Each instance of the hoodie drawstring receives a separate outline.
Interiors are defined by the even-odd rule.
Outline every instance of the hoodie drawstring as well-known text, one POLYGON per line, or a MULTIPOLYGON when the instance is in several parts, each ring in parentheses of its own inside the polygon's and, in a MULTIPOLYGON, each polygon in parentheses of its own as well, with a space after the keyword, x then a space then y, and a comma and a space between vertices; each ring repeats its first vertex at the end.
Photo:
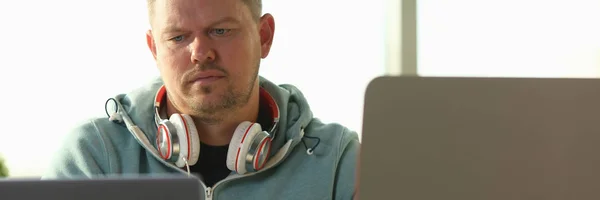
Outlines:
POLYGON ((306 136, 306 135, 303 137, 311 139, 316 140, 316 143, 310 148, 309 148, 304 140, 302 140, 302 142, 307 150, 308 151, 306 151, 308 155, 312 155, 314 151, 314 149, 318 146, 320 142, 320 138, 316 137, 306 136))
POLYGON ((115 122, 119 123, 123 122, 123 121, 122 117, 118 114, 119 110, 118 105, 117 107, 116 102, 117 100, 113 98, 109 98, 105 103, 105 111, 108 117, 111 122, 115 122), (113 101, 114 103, 114 111, 109 112, 109 102, 110 102, 113 101))

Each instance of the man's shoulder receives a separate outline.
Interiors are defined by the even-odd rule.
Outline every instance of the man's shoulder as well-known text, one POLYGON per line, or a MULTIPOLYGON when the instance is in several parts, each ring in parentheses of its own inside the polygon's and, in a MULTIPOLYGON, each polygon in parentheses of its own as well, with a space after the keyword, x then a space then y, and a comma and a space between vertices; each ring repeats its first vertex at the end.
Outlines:
POLYGON ((85 148, 89 150, 98 150, 106 148, 107 142, 111 143, 113 145, 117 145, 126 141, 128 136, 126 127, 120 124, 115 123, 109 120, 108 117, 96 117, 94 118, 90 118, 77 122, 68 132, 63 141, 63 145, 68 148, 75 148, 82 150, 81 148, 85 148))
POLYGON ((319 142, 326 146, 336 148, 343 151, 346 146, 353 142, 358 142, 359 140, 358 133, 339 123, 328 123, 324 122, 317 118, 313 118, 305 129, 305 136, 308 136, 310 138, 318 138, 319 142))
POLYGON ((358 156, 360 147, 360 143, 358 133, 339 123, 325 123, 317 119, 313 119, 307 128, 306 132, 307 136, 319 138, 324 142, 316 147, 314 151, 319 151, 318 147, 327 149, 329 155, 332 155, 335 159, 331 160, 335 163, 333 169, 335 169, 334 188, 332 196, 336 199, 352 199, 356 188, 356 180, 358 156), (323 148, 319 146, 323 144, 323 148))
POLYGON ((293 150, 277 170, 279 176, 271 178, 275 181, 268 182, 278 188, 287 180, 292 179, 294 180, 288 188, 281 188, 287 193, 302 194, 297 198, 312 199, 348 199, 347 196, 351 196, 353 192, 354 186, 355 169, 359 144, 358 134, 347 127, 339 123, 326 123, 317 118, 312 118, 304 129, 304 134, 293 150))
POLYGON ((62 142, 68 144, 75 143, 80 143, 87 140, 94 140, 98 137, 99 133, 98 128, 95 122, 98 118, 89 118, 82 120, 78 121, 71 127, 70 128, 64 138, 64 139, 67 140, 62 142))
POLYGON ((324 122, 318 118, 313 118, 307 126, 305 131, 316 135, 314 136, 331 137, 338 138, 342 137, 346 137, 346 139, 358 139, 358 133, 355 131, 350 129, 342 124, 335 122, 324 122))
POLYGON ((47 170, 41 178, 46 179, 76 177, 91 177, 109 172, 109 164, 106 148, 106 141, 100 133, 100 129, 95 122, 103 120, 93 119, 87 119, 78 122, 68 130, 62 139, 58 147, 52 156, 53 158, 47 170))

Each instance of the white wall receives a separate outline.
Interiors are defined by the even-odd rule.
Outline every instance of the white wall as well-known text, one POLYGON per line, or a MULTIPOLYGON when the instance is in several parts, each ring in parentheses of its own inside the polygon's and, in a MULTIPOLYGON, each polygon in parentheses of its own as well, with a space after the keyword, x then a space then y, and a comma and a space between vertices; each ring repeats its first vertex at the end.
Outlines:
POLYGON ((265 12, 271 13, 275 16, 276 26, 276 34, 272 52, 267 59, 263 61, 262 75, 278 83, 292 83, 301 89, 308 100, 315 116, 327 122, 335 122, 343 124, 360 133, 362 126, 362 108, 364 91, 368 82, 376 76, 383 75, 385 71, 384 61, 385 57, 384 51, 385 9, 383 0, 373 0, 366 4, 362 1, 334 0, 308 0, 299 2, 276 0, 263 0, 265 12))
POLYGON ((598 21, 600 17, 600 0, 573 0, 567 1, 537 0, 418 0, 418 73, 422 76, 500 76, 523 77, 600 77, 600 28, 598 21))
MULTIPOLYGON (((128 91, 144 83, 158 73, 145 42, 146 18, 145 1, 128 1, 116 0, 94 1, 60 0, 35 0, 31 1, 0 1, 0 53, 0 89, 3 93, 0 103, 4 108, 0 120, 4 126, 0 134, 0 153, 4 156, 13 177, 39 176, 50 161, 51 153, 56 150, 63 136, 74 123, 92 116, 104 116, 104 101, 115 94, 128 91), (108 81, 109 77, 120 81, 108 81)), ((294 84, 304 91, 316 116, 327 122, 338 122, 360 132, 363 94, 369 80, 384 73, 383 0, 370 2, 337 0, 311 0, 299 2, 294 1, 264 0, 265 11, 274 14, 276 21, 276 35, 272 52, 264 62, 260 74, 276 82, 294 84)))

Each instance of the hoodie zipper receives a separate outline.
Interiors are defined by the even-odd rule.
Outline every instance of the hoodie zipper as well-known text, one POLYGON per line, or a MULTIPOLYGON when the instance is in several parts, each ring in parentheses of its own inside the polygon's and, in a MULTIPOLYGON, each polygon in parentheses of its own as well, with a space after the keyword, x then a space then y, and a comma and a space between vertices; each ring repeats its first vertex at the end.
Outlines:
MULTIPOLYGON (((214 199, 213 198, 215 188, 219 185, 226 182, 237 179, 254 175, 258 174, 276 166, 280 163, 288 152, 291 147, 291 145, 293 141, 291 138, 282 148, 286 148, 284 152, 282 152, 282 156, 273 164, 257 172, 245 174, 246 175, 237 175, 229 176, 226 178, 218 182, 212 187, 208 187, 201 181, 200 181, 204 191, 205 191, 205 199, 210 200, 214 199)), ((152 155, 162 163, 171 168, 174 169, 179 172, 185 174, 188 172, 175 166, 162 159, 160 159, 157 155, 153 154, 152 155)))
POLYGON ((205 191, 206 195, 205 193, 205 200, 212 200, 212 193, 213 191, 211 187, 207 187, 205 191))
POLYGON ((220 185, 226 182, 228 182, 232 180, 238 179, 255 175, 259 174, 263 172, 267 171, 280 163, 288 152, 291 147, 291 142, 292 144, 293 140, 289 140, 284 146, 286 148, 279 160, 276 160, 275 163, 257 172, 245 174, 243 175, 236 175, 230 176, 214 184, 213 187, 205 187, 207 188, 205 191, 207 200, 212 200, 214 193, 215 189, 220 185))
MULTIPOLYGON (((283 159, 288 152, 291 147, 292 147, 293 139, 291 139, 286 142, 282 148, 287 148, 282 153, 281 157, 273 164, 257 172, 247 174, 243 175, 236 175, 230 176, 218 182, 212 187, 208 187, 201 181, 200 181, 203 188, 205 192, 205 196, 207 200, 212 200, 213 198, 214 191, 217 186, 221 184, 229 181, 258 174, 278 165, 283 159)), ((162 159, 155 153, 150 153, 160 162, 173 169, 181 173, 185 174, 189 173, 187 171, 179 168, 173 165, 162 159)), ((154 152, 150 149, 142 142, 138 140, 141 144, 147 151, 154 152)), ((300 130, 300 140, 304 135, 304 131, 302 127, 300 130)), ((140 129, 136 126, 135 128, 140 129)))

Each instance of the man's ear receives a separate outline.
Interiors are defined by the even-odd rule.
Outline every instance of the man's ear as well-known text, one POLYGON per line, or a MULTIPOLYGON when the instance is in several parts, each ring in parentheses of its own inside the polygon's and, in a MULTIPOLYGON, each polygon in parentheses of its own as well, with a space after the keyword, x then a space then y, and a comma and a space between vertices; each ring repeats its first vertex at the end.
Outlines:
POLYGON ((156 47, 152 33, 151 29, 146 32, 146 38, 148 47, 150 50, 153 56, 154 60, 156 60, 156 47))
POLYGON ((265 59, 268 55, 273 42, 275 27, 274 19, 272 15, 268 13, 267 13, 260 18, 259 30, 261 46, 261 57, 265 59))

